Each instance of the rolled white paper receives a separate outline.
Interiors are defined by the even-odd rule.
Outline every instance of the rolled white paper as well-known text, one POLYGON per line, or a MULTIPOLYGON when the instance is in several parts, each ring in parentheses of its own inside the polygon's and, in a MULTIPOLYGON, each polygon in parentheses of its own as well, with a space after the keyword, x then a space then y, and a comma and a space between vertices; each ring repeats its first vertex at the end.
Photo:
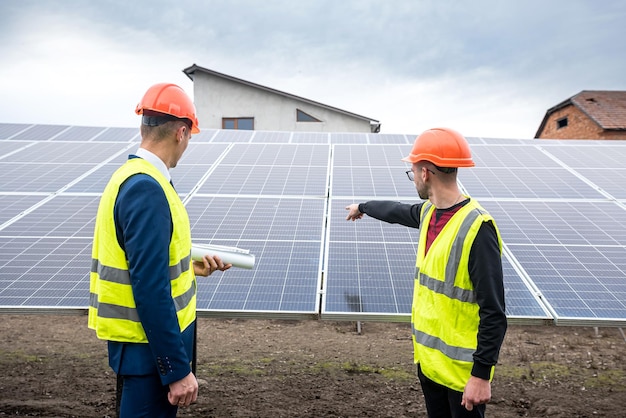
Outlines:
POLYGON ((217 255, 226 264, 232 264, 233 266, 248 269, 253 269, 255 262, 255 256, 249 253, 249 250, 242 249, 235 247, 231 247, 207 244, 196 244, 192 243, 191 256, 192 260, 200 261, 206 255, 217 255))

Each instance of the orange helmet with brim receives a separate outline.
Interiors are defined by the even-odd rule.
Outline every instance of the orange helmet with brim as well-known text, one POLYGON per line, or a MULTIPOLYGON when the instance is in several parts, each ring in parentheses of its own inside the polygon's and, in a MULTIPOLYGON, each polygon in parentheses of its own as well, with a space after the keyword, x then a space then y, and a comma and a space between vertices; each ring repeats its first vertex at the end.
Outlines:
POLYGON ((448 167, 452 168, 463 167, 471 167, 475 166, 467 140, 460 133, 448 128, 434 128, 426 131, 419 135, 416 139, 410 154, 401 160, 406 162, 415 163, 421 161, 428 161, 439 167, 448 167))
POLYGON ((144 116, 144 112, 153 115, 154 113, 168 115, 181 119, 186 119, 190 121, 191 125, 191 133, 196 134, 200 132, 195 106, 189 97, 182 88, 174 84, 168 83, 158 83, 149 88, 135 109, 136 114, 144 116))

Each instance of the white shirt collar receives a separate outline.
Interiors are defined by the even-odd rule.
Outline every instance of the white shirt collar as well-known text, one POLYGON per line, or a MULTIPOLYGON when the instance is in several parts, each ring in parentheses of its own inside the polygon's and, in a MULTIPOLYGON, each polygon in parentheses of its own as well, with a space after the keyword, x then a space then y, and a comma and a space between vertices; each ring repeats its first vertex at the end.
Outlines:
POLYGON ((169 181, 171 181, 171 177, 170 173, 165 164, 158 156, 151 152, 145 149, 140 147, 135 154, 137 156, 149 162, 157 168, 165 177, 169 181))

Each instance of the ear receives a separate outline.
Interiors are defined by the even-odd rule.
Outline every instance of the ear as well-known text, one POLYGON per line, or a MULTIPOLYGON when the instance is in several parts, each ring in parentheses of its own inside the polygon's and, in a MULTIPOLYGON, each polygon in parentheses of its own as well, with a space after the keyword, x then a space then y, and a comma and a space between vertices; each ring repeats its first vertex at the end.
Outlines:
POLYGON ((182 142, 182 141, 185 137, 187 129, 188 129, 186 125, 182 124, 177 130, 176 132, 176 136, 177 142, 182 142))
POLYGON ((429 166, 422 166, 421 169, 421 173, 423 181, 427 181, 433 174, 433 172, 427 167, 429 166))

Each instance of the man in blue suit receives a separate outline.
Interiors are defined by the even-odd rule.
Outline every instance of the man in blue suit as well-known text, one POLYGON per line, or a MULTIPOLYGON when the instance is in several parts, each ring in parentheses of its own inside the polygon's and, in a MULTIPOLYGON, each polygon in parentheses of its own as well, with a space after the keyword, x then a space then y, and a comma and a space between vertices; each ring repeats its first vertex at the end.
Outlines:
POLYGON ((174 84, 161 83, 150 87, 136 108, 136 113, 142 115, 140 148, 112 176, 104 191, 99 205, 94 234, 90 283, 89 327, 95 330, 98 337, 108 341, 109 363, 122 385, 119 413, 120 417, 176 417, 178 407, 187 407, 198 398, 198 383, 191 369, 196 325, 196 275, 207 276, 217 270, 224 271, 231 267, 216 256, 206 255, 202 261, 191 261, 191 230, 186 210, 172 185, 169 169, 175 167, 186 149, 192 134, 199 132, 195 107, 184 91, 174 84))

